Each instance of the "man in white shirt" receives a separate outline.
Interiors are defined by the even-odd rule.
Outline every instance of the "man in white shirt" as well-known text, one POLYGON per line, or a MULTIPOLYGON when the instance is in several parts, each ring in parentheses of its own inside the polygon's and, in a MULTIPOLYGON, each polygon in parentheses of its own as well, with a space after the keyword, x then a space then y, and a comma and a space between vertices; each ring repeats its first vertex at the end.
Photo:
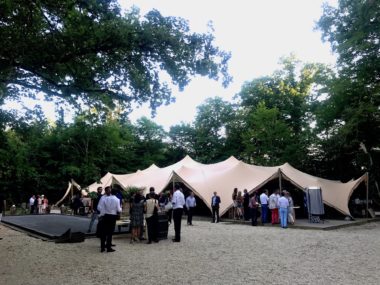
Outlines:
POLYGON ((269 208, 271 212, 271 221, 272 225, 275 224, 279 223, 279 217, 278 204, 279 194, 278 196, 279 190, 280 189, 276 189, 269 197, 269 208))
POLYGON ((287 221, 289 202, 285 195, 283 191, 281 194, 281 196, 278 201, 278 205, 280 214, 281 222, 281 227, 283 228, 287 228, 287 221))
POLYGON ((183 211, 183 207, 185 204, 185 199, 183 194, 180 189, 179 185, 175 185, 175 191, 173 194, 172 200, 173 210, 173 220, 174 222, 175 238, 171 241, 176 242, 180 242, 181 226, 181 222, 183 211))
POLYGON ((268 190, 266 189, 264 189, 264 191, 260 196, 261 211, 262 211, 261 215, 262 225, 264 225, 267 221, 268 203, 269 198, 268 197, 268 190))
POLYGON ((30 214, 34 214, 35 212, 35 208, 34 204, 35 200, 35 195, 33 195, 29 200, 30 214))
POLYGON ((111 248, 112 244, 112 237, 115 227, 118 214, 121 213, 122 210, 120 206, 120 201, 115 195, 111 194, 111 186, 106 186, 105 189, 105 195, 102 196, 100 200, 97 208, 99 212, 99 222, 102 223, 100 237, 101 235, 101 252, 104 252, 107 248, 107 252, 111 252, 116 251, 111 248))
POLYGON ((188 225, 192 225, 192 220, 194 208, 196 207, 196 200, 192 191, 190 191, 190 195, 186 198, 187 218, 187 223, 188 225))

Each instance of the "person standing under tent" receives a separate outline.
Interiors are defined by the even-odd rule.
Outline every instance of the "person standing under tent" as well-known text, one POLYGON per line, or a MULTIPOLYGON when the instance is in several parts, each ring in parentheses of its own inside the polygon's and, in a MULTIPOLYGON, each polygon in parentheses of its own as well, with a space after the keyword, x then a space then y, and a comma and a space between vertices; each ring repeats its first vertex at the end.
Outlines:
POLYGON ((236 197, 237 206, 236 211, 237 209, 237 219, 239 220, 243 218, 243 197, 241 191, 238 191, 237 198, 236 197))
POLYGON ((43 199, 42 200, 42 211, 43 213, 47 213, 49 212, 48 205, 48 200, 46 196, 44 195, 42 195, 43 199))
POLYGON ((71 207, 73 209, 73 213, 74 215, 78 215, 79 212, 78 212, 81 207, 83 207, 83 204, 81 200, 81 195, 82 194, 79 193, 75 194, 72 200, 71 207))
POLYGON ((111 186, 107 186, 105 189, 105 195, 101 197, 97 209, 99 212, 99 219, 102 219, 103 226, 100 234, 101 238, 101 252, 107 251, 108 252, 112 252, 116 251, 112 248, 112 238, 115 227, 118 214, 120 214, 122 210, 120 206, 120 202, 118 198, 114 194, 116 193, 111 193, 111 186))
POLYGON ((219 223, 220 221, 219 213, 219 209, 221 201, 220 197, 217 194, 217 192, 214 192, 214 194, 211 200, 212 212, 212 223, 219 223))
POLYGON ((252 226, 257 226, 258 207, 259 206, 258 199, 258 195, 256 191, 253 194, 252 198, 250 200, 249 207, 251 211, 251 220, 252 226))
POLYGON ((260 196, 261 211, 262 211, 261 215, 262 225, 264 225, 267 221, 268 203, 268 190, 266 189, 264 189, 264 191, 260 196))
POLYGON ((39 195, 37 199, 38 203, 38 214, 42 214, 42 203, 44 196, 45 195, 41 195, 40 197, 39 195))
POLYGON ((295 221, 295 217, 294 204, 293 200, 288 191, 285 191, 285 196, 288 200, 289 201, 288 214, 288 222, 293 225, 294 225, 295 221))
POLYGON ((148 198, 146 199, 145 206, 146 212, 145 216, 147 225, 148 235, 148 242, 146 243, 151 244, 153 240, 155 242, 159 242, 158 237, 158 202, 155 198, 156 198, 154 191, 150 192, 148 198))
POLYGON ((131 239, 130 243, 139 242, 141 239, 141 230, 143 229, 144 221, 144 208, 145 200, 143 196, 140 191, 136 193, 135 194, 133 198, 132 198, 130 206, 131 212, 130 216, 131 222, 132 232, 131 239))
POLYGON ((175 185, 175 191, 173 194, 172 202, 173 208, 173 220, 174 222, 175 238, 171 241, 176 242, 180 242, 181 238, 181 221, 183 212, 183 208, 185 204, 185 200, 184 195, 181 190, 179 186, 180 185, 175 185))
POLYGON ((186 206, 188 215, 187 218, 187 225, 193 225, 192 223, 192 219, 194 211, 194 209, 196 206, 196 199, 195 199, 193 191, 190 191, 190 195, 186 198, 186 206))
POLYGON ((243 205, 244 215, 244 219, 245 221, 249 221, 250 217, 250 212, 249 207, 250 199, 249 194, 247 190, 248 189, 244 189, 243 194, 243 205))
POLYGON ((287 228, 287 219, 289 203, 288 199, 285 197, 285 193, 283 192, 282 191, 280 199, 278 201, 278 205, 280 213, 281 227, 283 228, 287 228))
POLYGON ((160 209, 160 210, 162 213, 165 209, 165 205, 166 205, 168 200, 166 196, 163 192, 160 192, 158 197, 158 201, 160 209))
POLYGON ((169 225, 171 225, 173 216, 173 206, 171 200, 172 202, 173 195, 170 191, 168 194, 168 197, 165 204, 165 209, 167 209, 167 213, 168 221, 169 225))
POLYGON ((279 191, 277 188, 269 197, 269 208, 271 212, 271 221, 272 225, 279 223, 279 218, 278 201, 279 197, 277 196, 279 192, 279 191))
POLYGON ((91 218, 89 226, 87 233, 90 233, 92 230, 93 225, 95 221, 98 217, 99 213, 100 213, 97 208, 100 200, 102 196, 103 187, 98 187, 97 190, 97 196, 96 198, 92 200, 91 207, 92 215, 91 213, 91 218))
POLYGON ((238 189, 236 188, 234 188, 232 195, 233 206, 232 211, 233 209, 233 219, 237 218, 236 217, 237 211, 237 199, 238 189))
POLYGON ((29 200, 30 214, 34 214, 35 212, 35 207, 34 203, 36 198, 35 195, 32 195, 32 196, 29 200))
POLYGON ((39 197, 38 194, 34 200, 34 214, 38 214, 38 199, 39 197))

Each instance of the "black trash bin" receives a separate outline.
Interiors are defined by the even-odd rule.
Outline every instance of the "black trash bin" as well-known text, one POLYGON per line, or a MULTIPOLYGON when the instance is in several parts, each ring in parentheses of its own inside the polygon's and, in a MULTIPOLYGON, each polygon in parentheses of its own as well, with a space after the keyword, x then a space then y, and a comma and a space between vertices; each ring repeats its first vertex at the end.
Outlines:
POLYGON ((163 213, 159 213, 158 216, 158 237, 156 237, 160 240, 167 239, 168 237, 168 218, 166 213, 165 212, 163 213))

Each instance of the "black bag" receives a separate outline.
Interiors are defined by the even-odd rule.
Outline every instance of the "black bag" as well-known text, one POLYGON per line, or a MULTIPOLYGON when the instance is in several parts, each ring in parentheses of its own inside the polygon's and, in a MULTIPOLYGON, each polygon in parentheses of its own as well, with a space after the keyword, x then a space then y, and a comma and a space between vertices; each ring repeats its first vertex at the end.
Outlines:
POLYGON ((158 211, 157 204, 156 202, 154 208, 153 212, 153 216, 157 216, 158 215, 158 211))

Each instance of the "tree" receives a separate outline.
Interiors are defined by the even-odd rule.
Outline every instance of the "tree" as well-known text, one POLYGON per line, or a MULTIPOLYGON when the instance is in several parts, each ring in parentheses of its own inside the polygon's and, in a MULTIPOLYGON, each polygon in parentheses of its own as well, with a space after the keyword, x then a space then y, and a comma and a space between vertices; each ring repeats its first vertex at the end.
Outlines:
POLYGON ((93 0, 89 1, 73 0, 56 1, 50 0, 27 1, 23 0, 5 0, 0 3, 0 98, 17 98, 21 96, 33 96, 38 92, 43 92, 48 99, 57 98, 76 104, 79 98, 88 104, 105 104, 109 106, 120 103, 125 107, 131 108, 131 102, 149 102, 153 111, 160 105, 172 102, 171 92, 166 82, 162 80, 163 72, 168 74, 173 84, 183 89, 194 75, 206 76, 216 80, 222 78, 224 86, 231 80, 227 70, 227 65, 230 55, 216 47, 212 33, 200 34, 192 33, 186 20, 173 17, 164 17, 156 10, 151 11, 142 18, 136 8, 123 13, 116 0, 93 0))
POLYGON ((227 136, 227 126, 230 121, 233 120, 234 113, 232 104, 219 97, 206 99, 205 103, 197 107, 197 113, 194 124, 195 134, 195 144, 194 146, 196 154, 196 158, 205 163, 215 162, 226 158, 225 147, 227 136))
POLYGON ((170 128, 168 135, 170 140, 169 142, 170 150, 172 150, 168 153, 172 155, 171 162, 172 164, 178 161, 188 155, 195 158, 196 150, 196 131, 192 125, 183 123, 179 125, 175 125, 170 128))
POLYGON ((284 147, 283 151, 273 151, 270 156, 271 162, 269 163, 277 162, 281 163, 288 162, 302 169, 308 163, 309 148, 314 138, 312 134, 312 124, 315 119, 313 113, 314 103, 318 98, 318 94, 325 91, 324 86, 326 78, 331 77, 331 70, 323 64, 304 64, 297 60, 293 54, 288 57, 282 58, 280 62, 284 68, 276 71, 270 76, 258 78, 244 84, 240 92, 237 96, 241 101, 241 105, 246 118, 245 128, 249 131, 243 133, 245 144, 247 148, 244 152, 249 155, 246 159, 253 160, 257 160, 251 156, 258 151, 252 151, 252 147, 255 149, 260 146, 258 145, 250 147, 248 142, 257 140, 259 138, 248 136, 255 135, 264 135, 259 129, 253 130, 261 127, 251 120, 258 119, 267 126, 266 132, 270 132, 268 124, 272 124, 273 132, 267 134, 272 138, 264 139, 260 138, 260 145, 266 153, 272 147, 284 147), (288 136, 292 140, 286 139, 287 145, 282 144, 276 145, 275 140, 276 134, 281 136, 277 139, 282 141, 284 137, 281 130, 287 129, 288 136), (264 119, 267 115, 271 121, 266 123, 264 119))
POLYGON ((154 163, 159 164, 165 162, 165 158, 166 146, 163 141, 166 137, 166 134, 162 126, 158 125, 154 122, 145 117, 141 117, 136 123, 134 129, 134 133, 136 137, 136 145, 135 152, 136 156, 140 158, 140 163, 139 168, 145 168, 149 166, 154 163))
POLYGON ((258 104, 255 112, 250 115, 247 124, 247 128, 244 133, 242 142, 245 147, 245 158, 251 163, 268 166, 275 166, 283 163, 289 161, 294 150, 293 147, 295 145, 293 133, 288 125, 280 119, 280 113, 277 108, 269 109, 266 107, 264 101, 258 104))
POLYGON ((326 156, 332 164, 341 165, 344 160, 344 169, 340 169, 342 177, 348 178, 345 174, 349 173, 361 175, 364 167, 371 172, 370 177, 378 177, 378 170, 379 161, 374 161, 371 167, 369 161, 372 156, 377 157, 376 152, 380 145, 380 110, 379 106, 380 100, 379 92, 380 88, 380 64, 379 49, 380 33, 379 29, 380 21, 380 2, 370 0, 362 1, 339 1, 338 7, 324 6, 324 12, 318 23, 317 27, 322 31, 323 39, 330 42, 333 49, 338 55, 338 78, 330 83, 329 90, 329 95, 325 101, 321 102, 318 111, 318 124, 320 131, 324 135, 322 143, 327 148, 326 156), (367 164, 362 160, 363 154, 368 154, 367 164), (366 153, 362 151, 361 144, 366 148, 366 153), (334 153, 340 155, 330 155, 334 153))

